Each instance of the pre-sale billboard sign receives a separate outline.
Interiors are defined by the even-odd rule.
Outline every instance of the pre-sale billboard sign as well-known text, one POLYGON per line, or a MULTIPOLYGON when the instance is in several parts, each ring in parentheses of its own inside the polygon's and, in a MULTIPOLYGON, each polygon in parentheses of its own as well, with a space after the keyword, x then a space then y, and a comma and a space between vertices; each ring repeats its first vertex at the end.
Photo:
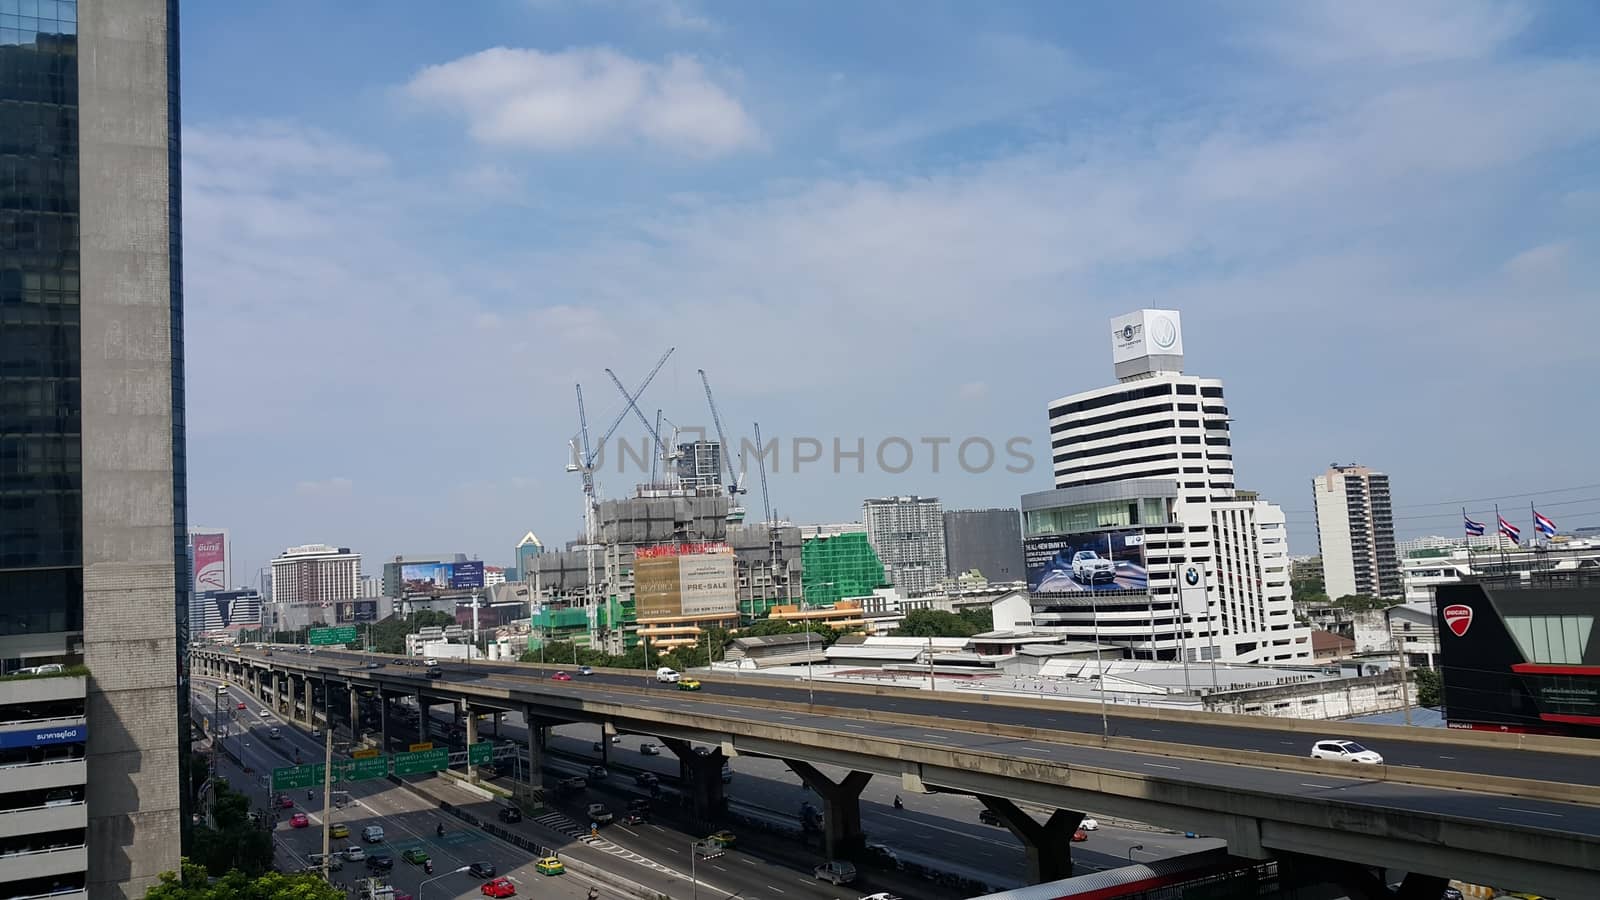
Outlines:
POLYGON ((732 548, 717 544, 673 544, 636 550, 634 568, 636 612, 639 618, 669 618, 735 615, 738 609, 735 561, 732 548))
POLYGON ((198 592, 227 590, 227 543, 225 534, 215 533, 194 533, 192 537, 193 552, 194 590, 198 592))

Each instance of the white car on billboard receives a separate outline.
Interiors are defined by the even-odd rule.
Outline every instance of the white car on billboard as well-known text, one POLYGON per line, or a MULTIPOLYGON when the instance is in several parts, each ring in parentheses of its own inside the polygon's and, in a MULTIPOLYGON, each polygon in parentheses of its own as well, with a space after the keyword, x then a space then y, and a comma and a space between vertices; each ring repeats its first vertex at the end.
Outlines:
POLYGON ((1112 581, 1116 578, 1115 565, 1111 560, 1099 557, 1094 550, 1081 550, 1074 554, 1071 563, 1072 577, 1081 584, 1090 585, 1099 582, 1112 581))

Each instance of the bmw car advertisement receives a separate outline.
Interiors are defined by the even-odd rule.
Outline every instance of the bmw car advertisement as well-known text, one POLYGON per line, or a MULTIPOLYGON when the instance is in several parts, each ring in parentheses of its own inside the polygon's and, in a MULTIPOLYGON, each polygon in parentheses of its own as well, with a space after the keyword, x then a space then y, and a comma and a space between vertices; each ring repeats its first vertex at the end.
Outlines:
POLYGON ((1146 591, 1148 583, 1142 531, 1114 531, 1030 537, 1023 542, 1028 591, 1035 594, 1063 594, 1114 591, 1146 591))

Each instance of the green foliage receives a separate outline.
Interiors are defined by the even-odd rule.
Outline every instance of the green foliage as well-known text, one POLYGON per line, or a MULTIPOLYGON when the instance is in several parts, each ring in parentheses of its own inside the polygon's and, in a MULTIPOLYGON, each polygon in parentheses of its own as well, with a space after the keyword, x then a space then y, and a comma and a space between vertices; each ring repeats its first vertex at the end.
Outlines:
POLYGON ((455 618, 450 613, 427 610, 414 613, 410 617, 395 615, 371 625, 371 637, 375 652, 385 654, 396 655, 405 653, 405 636, 426 627, 446 627, 456 624, 455 618))
POLYGON ((927 609, 920 609, 909 612, 902 623, 895 631, 896 636, 925 637, 969 637, 981 631, 971 619, 946 611, 927 609))
POLYGON ((982 633, 994 630, 992 607, 984 606, 982 607, 970 607, 962 610, 957 614, 976 629, 975 633, 982 633))
POLYGON ((1437 708, 1441 706, 1443 697, 1442 676, 1438 670, 1426 668, 1420 668, 1413 671, 1417 704, 1422 707, 1437 708))
POLYGON ((144 896, 149 900, 346 900, 345 892, 324 882, 317 875, 268 872, 253 876, 234 869, 213 882, 206 866, 193 862, 186 858, 183 862, 181 874, 170 872, 161 874, 159 883, 150 888, 144 896))
POLYGON ((249 797, 231 790, 225 779, 215 779, 212 785, 211 823, 194 828, 192 840, 192 860, 205 870, 224 872, 236 870, 251 878, 271 870, 274 852, 271 832, 249 818, 249 797))
POLYGON ((1394 605, 1393 601, 1376 598, 1363 594, 1343 595, 1334 601, 1334 605, 1354 612, 1384 609, 1394 605))

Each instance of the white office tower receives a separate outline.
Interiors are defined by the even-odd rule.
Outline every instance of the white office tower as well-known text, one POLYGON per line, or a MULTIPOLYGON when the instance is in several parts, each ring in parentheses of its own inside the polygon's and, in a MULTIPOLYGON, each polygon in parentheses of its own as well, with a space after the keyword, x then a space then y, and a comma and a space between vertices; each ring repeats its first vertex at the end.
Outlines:
POLYGON ((1025 562, 1038 626, 1067 630, 1072 638, 1127 645, 1135 657, 1273 663, 1310 661, 1309 630, 1294 623, 1282 510, 1236 489, 1228 413, 1220 380, 1184 375, 1181 321, 1178 311, 1148 309, 1117 317, 1110 322, 1116 385, 1063 397, 1048 406, 1055 490, 1023 496, 1025 562))
POLYGON ((1327 596, 1336 599, 1349 595, 1360 595, 1397 600, 1404 594, 1394 535, 1389 477, 1364 466, 1335 464, 1313 479, 1316 520, 1327 596))
POLYGON ((880 559, 891 582, 904 597, 934 591, 946 576, 946 555, 943 510, 938 497, 898 496, 864 500, 863 513, 869 543, 880 559))
POLYGON ((339 601, 358 599, 361 594, 360 554, 349 549, 317 544, 289 548, 271 562, 271 599, 275 604, 320 603, 324 605, 339 601))

